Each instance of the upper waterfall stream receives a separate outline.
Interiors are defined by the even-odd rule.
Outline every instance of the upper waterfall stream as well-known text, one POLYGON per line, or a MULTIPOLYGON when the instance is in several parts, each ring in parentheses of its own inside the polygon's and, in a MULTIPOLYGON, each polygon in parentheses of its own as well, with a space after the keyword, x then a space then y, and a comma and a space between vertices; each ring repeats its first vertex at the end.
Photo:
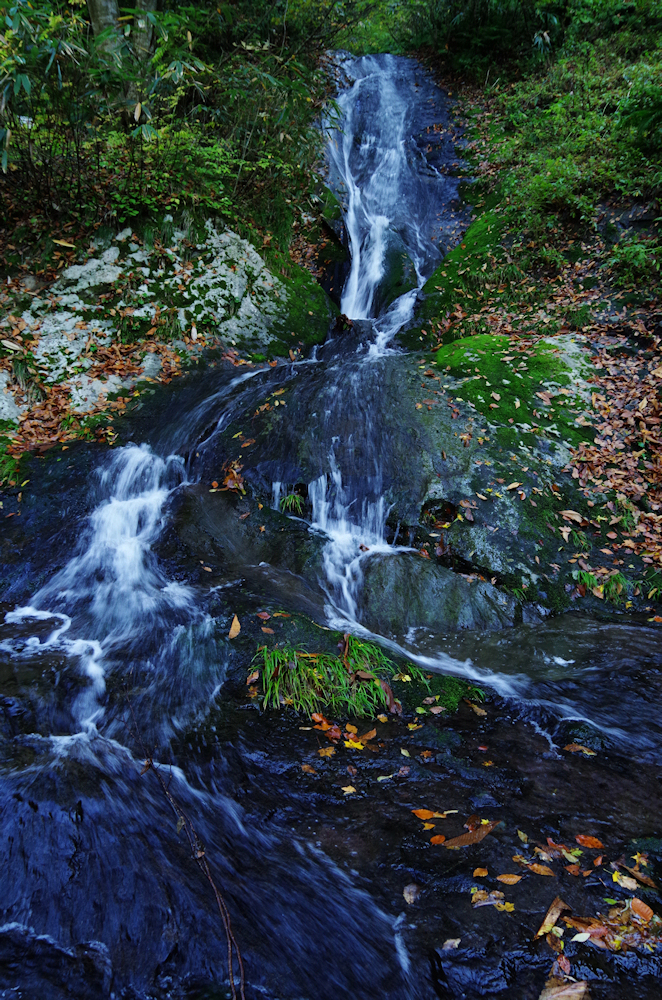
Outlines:
MULTIPOLYGON (((170 791, 193 822, 226 898, 246 963, 250 996, 289 1000, 371 996, 399 1000, 481 996, 537 998, 541 973, 553 960, 530 943, 540 919, 539 885, 528 872, 516 913, 489 912, 487 930, 471 907, 472 874, 460 870, 461 852, 432 851, 412 823, 412 810, 423 807, 463 816, 488 811, 504 821, 488 842, 490 872, 512 871, 513 835, 539 821, 552 835, 541 787, 556 796, 552 812, 577 817, 577 833, 599 833, 607 811, 627 844, 638 836, 640 813, 662 755, 662 730, 656 700, 662 662, 652 634, 629 623, 600 623, 578 615, 494 631, 451 634, 429 623, 380 626, 391 580, 405 610, 410 598, 407 572, 416 552, 413 535, 394 511, 394 496, 407 511, 423 501, 408 467, 422 440, 400 423, 406 353, 393 338, 412 318, 423 287, 439 260, 458 242, 471 217, 459 197, 448 99, 418 63, 398 56, 336 59, 347 83, 336 100, 342 120, 329 124, 328 181, 340 201, 351 261, 340 308, 354 324, 304 360, 238 373, 222 365, 192 374, 136 419, 131 442, 88 459, 69 454, 79 498, 35 517, 41 537, 30 558, 19 552, 0 636, 2 700, 3 918, 0 924, 0 997, 164 999, 225 997, 225 939, 209 889, 189 857, 176 817, 144 762, 160 764, 170 791), (266 606, 278 614, 257 623, 255 643, 293 617, 303 645, 328 628, 369 636, 428 670, 462 676, 495 693, 488 722, 472 709, 426 736, 435 744, 416 760, 418 722, 398 736, 395 762, 375 756, 370 796, 363 794, 354 766, 344 761, 335 779, 336 797, 303 786, 298 740, 311 739, 313 771, 329 761, 316 753, 325 745, 306 720, 247 711, 222 693, 224 683, 239 703, 250 658, 240 662, 227 636, 232 614, 246 624, 266 606), (265 501, 237 516, 242 495, 222 493, 221 477, 240 458, 237 474, 265 501), (590 738, 603 748, 592 757, 561 758, 561 747, 590 738), (284 517, 279 501, 297 487, 307 503, 303 515, 284 517), (415 882, 430 910, 407 906, 401 892, 415 882), (441 119, 448 126, 429 155, 427 127, 441 119), (251 435, 269 399, 269 436, 251 435)), ((610 965, 605 958, 603 981, 641 1000, 657 996, 649 967, 610 965)), ((616 890, 597 870, 590 877, 598 900, 616 890)))

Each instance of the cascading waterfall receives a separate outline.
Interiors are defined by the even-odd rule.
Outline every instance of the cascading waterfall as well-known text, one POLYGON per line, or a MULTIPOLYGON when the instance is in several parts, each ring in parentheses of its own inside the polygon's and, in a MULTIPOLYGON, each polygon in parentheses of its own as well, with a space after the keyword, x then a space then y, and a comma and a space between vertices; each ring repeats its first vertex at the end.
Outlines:
POLYGON ((351 257, 351 269, 342 293, 341 310, 351 319, 364 321, 366 343, 361 343, 350 373, 345 359, 336 372, 324 423, 332 439, 328 456, 329 471, 308 485, 313 525, 329 537, 324 556, 329 621, 336 627, 358 626, 357 601, 363 579, 362 564, 364 558, 403 551, 384 540, 388 503, 382 491, 382 446, 378 415, 361 406, 368 382, 380 376, 372 368, 393 349, 388 346, 397 332, 411 320, 419 292, 441 255, 437 208, 442 178, 428 167, 413 137, 411 80, 403 87, 397 59, 387 56, 345 61, 341 68, 355 80, 336 100, 342 114, 328 147, 330 181, 341 201, 351 257), (377 296, 388 272, 389 259, 407 257, 417 285, 383 306, 377 296), (340 465, 352 466, 352 456, 339 457, 340 451, 354 453, 359 442, 363 466, 359 493, 344 485, 340 465), (341 409, 348 409, 350 396, 354 416, 351 440, 341 440, 333 427, 342 423, 341 409))

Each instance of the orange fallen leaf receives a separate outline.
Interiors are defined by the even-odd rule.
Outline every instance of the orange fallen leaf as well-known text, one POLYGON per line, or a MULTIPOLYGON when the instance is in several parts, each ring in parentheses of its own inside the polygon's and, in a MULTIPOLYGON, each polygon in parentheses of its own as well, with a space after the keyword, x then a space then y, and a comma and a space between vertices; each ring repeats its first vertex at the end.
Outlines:
POLYGON ((258 617, 264 621, 265 621, 269 620, 271 616, 269 613, 263 611, 257 613, 257 617, 258 617))
POLYGON ((259 671, 255 670, 247 677, 246 684, 250 685, 257 681, 259 677, 259 671))
POLYGON ((596 752, 587 747, 576 743, 572 743, 565 746, 564 749, 569 752, 575 753, 579 752, 583 753, 587 756, 597 756, 596 752))
POLYGON ((653 909, 635 896, 631 901, 630 907, 632 912, 640 919, 646 922, 650 921, 653 916, 653 909))
POLYGON ((353 734, 357 734, 358 730, 356 726, 353 725, 348 723, 345 728, 347 732, 353 734))
POLYGON ((473 873, 473 877, 480 877, 480 878, 488 876, 488 870, 485 868, 479 868, 481 867, 474 869, 473 873))
POLYGON ((444 835, 438 835, 434 836, 430 838, 430 843, 434 845, 439 845, 444 843, 446 839, 444 835))
POLYGON ((547 866, 537 863, 533 863, 527 866, 529 870, 539 875, 551 877, 555 877, 555 873, 552 869, 547 866))
POLYGON ((502 882, 508 885, 513 885, 519 882, 523 876, 518 875, 514 874, 510 874, 506 873, 496 877, 498 881, 502 882))
POLYGON ((228 635, 228 639, 233 639, 240 633, 241 627, 239 620, 235 613, 228 635))
POLYGON ((316 774, 317 772, 316 771, 311 765, 307 764, 302 764, 301 767, 302 771, 306 773, 312 774, 316 774))
POLYGON ((320 748, 317 753, 322 757, 329 757, 335 753, 335 748, 332 746, 324 748, 320 748))
POLYGON ((261 629, 264 633, 270 634, 274 634, 274 630, 268 627, 262 626, 261 629))
POLYGON ((411 812, 418 818, 422 820, 428 820, 434 816, 434 812, 428 809, 416 809, 411 812))
POLYGON ((447 841, 445 847, 451 849, 456 849, 472 845, 481 841, 498 825, 499 821, 490 821, 473 830, 465 834, 447 841))
POLYGON ((577 843, 584 847, 596 849, 604 849, 604 846, 599 839, 591 836, 577 835, 575 839, 577 843))

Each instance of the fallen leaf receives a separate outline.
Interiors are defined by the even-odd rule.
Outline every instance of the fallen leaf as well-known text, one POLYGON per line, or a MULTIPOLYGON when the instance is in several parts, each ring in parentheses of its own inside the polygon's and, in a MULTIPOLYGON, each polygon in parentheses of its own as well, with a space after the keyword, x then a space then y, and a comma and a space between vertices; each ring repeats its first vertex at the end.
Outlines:
POLYGON ((467 833, 447 841, 446 840, 445 847, 451 849, 456 849, 472 845, 481 841, 498 825, 499 821, 490 821, 474 830, 471 830, 467 833))
POLYGON ((353 794, 356 792, 356 788, 351 785, 347 785, 349 786, 343 786, 342 789, 345 795, 348 795, 353 794))
POLYGON ((353 749, 364 750, 364 745, 357 740, 345 740, 344 744, 346 748, 353 749))
POLYGON ((239 634, 241 630, 241 626, 238 618, 235 613, 228 635, 228 639, 233 639, 239 634))
POLYGON ((482 708, 467 699, 464 699, 465 703, 473 710, 475 714, 481 717, 487 716, 487 712, 482 708))
POLYGON ((380 782, 386 781, 391 779, 393 778, 395 773, 393 773, 389 775, 382 775, 377 777, 377 781, 380 782))
POLYGON ((540 995, 539 1000, 590 1000, 590 995, 589 986, 587 981, 578 981, 560 985, 545 987, 540 995))
POLYGON ((419 756, 425 759, 430 759, 433 755, 432 751, 428 750, 425 750, 420 752, 419 756))
POLYGON ((429 710, 431 714, 436 715, 440 714, 446 710, 444 706, 441 706, 437 705, 432 707, 429 710))
POLYGON ((567 911, 571 912, 572 908, 566 904, 558 895, 549 907, 544 919, 535 937, 539 938, 547 935, 556 924, 562 913, 567 911))
POLYGON ((434 816, 434 812, 430 810, 426 809, 416 809, 411 812, 418 818, 422 820, 428 820, 434 816))
POLYGON ((255 670, 247 677, 246 684, 249 685, 253 683, 258 680, 259 676, 259 671, 255 670))
POLYGON ((270 634, 274 634, 274 630, 268 627, 262 626, 261 629, 264 633, 270 634))
POLYGON ((523 876, 512 874, 505 873, 496 877, 497 881, 503 882, 505 884, 509 885, 513 885, 517 883, 521 880, 523 876))
POLYGON ((257 617, 258 617, 264 621, 270 620, 271 616, 269 613, 263 611, 257 613, 257 617))
POLYGON ((306 773, 312 774, 316 774, 317 772, 316 771, 311 765, 307 764, 302 764, 301 767, 302 771, 306 773))
POLYGON ((480 878, 488 876, 488 870, 485 868, 476 868, 473 872, 473 877, 480 877, 480 878))
POLYGON ((352 734, 356 734, 359 732, 358 731, 357 727, 351 724, 347 723, 345 727, 346 731, 352 734))
POLYGON ((411 757, 411 755, 409 751, 401 747, 400 754, 406 757, 411 757))
POLYGON ((444 951, 457 949, 459 946, 462 938, 457 938, 455 939, 448 939, 443 943, 442 948, 444 951))
POLYGON ((528 870, 533 872, 542 876, 555 877, 555 873, 552 869, 547 866, 537 863, 532 863, 527 866, 528 870))
POLYGON ((623 887, 631 891, 636 891, 639 886, 637 881, 633 878, 623 875, 619 872, 615 871, 612 876, 614 882, 616 882, 623 887))
POLYGON ((565 750, 572 753, 581 752, 588 756, 597 756, 596 752, 587 747, 576 743, 572 743, 565 746, 564 749, 565 750))
POLYGON ((426 821, 423 825, 423 830, 427 830, 434 829, 435 825, 435 824, 427 822, 426 821))
POLYGON ((581 835, 581 834, 574 837, 577 843, 584 847, 595 849, 604 849, 604 846, 599 839, 591 836, 581 835))
POLYGON ((388 721, 388 717, 384 714, 381 714, 377 716, 377 720, 382 723, 386 723, 388 721))
POLYGON ((632 912, 640 919, 646 922, 650 921, 653 916, 653 911, 651 907, 635 896, 631 901, 630 907, 632 912))
POLYGON ((446 839, 445 835, 436 835, 430 838, 430 843, 434 845, 439 845, 444 843, 446 839))
POLYGON ((560 513, 564 519, 573 521, 577 523, 582 523, 584 519, 582 515, 575 511, 571 510, 562 510, 560 513))
POLYGON ((359 741, 365 744, 367 742, 375 738, 377 734, 377 730, 373 728, 367 732, 362 735, 358 737, 359 741))
POLYGON ((520 830, 518 828, 517 833, 518 837, 522 843, 526 844, 527 842, 528 844, 528 836, 520 830))
POLYGON ((331 746, 332 747, 321 748, 317 750, 318 754, 322 757, 328 757, 332 756, 335 752, 335 748, 331 746))
POLYGON ((420 889, 418 885, 414 883, 411 883, 404 887, 403 894, 406 903, 410 905, 416 901, 420 894, 420 889))

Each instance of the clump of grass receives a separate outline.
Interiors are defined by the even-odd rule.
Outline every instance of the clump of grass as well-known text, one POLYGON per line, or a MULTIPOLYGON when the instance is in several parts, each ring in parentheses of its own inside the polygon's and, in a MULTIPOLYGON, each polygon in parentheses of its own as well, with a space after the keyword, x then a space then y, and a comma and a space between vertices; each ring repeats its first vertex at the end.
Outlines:
POLYGON ((299 517, 302 515, 304 507, 304 499, 297 493, 291 493, 281 498, 280 503, 281 511, 285 513, 294 513, 299 517))
MULTIPOLYGON (((340 655, 325 653, 311 653, 288 645, 274 648, 259 647, 253 662, 262 666, 263 702, 265 707, 278 709, 284 705, 290 705, 297 711, 310 715, 324 708, 336 714, 343 712, 360 717, 373 716, 384 709, 398 710, 400 706, 394 697, 388 678, 396 671, 395 665, 377 645, 346 635, 340 645, 340 655)), ((422 671, 412 664, 407 664, 407 670, 412 679, 426 684, 422 671)))

